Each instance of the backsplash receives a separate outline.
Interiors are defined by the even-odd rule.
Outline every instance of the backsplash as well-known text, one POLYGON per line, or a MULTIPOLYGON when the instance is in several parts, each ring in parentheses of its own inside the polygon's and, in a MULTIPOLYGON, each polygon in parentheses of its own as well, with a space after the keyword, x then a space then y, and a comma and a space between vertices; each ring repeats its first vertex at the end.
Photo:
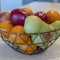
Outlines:
POLYGON ((8 11, 16 8, 22 6, 22 0, 0 0, 1 5, 0 3, 1 8, 0 6, 1 9, 1 12, 6 11, 8 11))

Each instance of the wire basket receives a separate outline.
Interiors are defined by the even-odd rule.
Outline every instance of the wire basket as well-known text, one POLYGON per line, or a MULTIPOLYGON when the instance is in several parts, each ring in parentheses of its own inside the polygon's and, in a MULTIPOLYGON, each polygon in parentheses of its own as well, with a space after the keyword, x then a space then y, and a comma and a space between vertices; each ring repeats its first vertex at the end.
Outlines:
POLYGON ((40 53, 44 51, 54 43, 60 35, 60 29, 57 29, 52 31, 41 33, 36 33, 22 34, 17 34, 12 32, 8 32, 0 30, 0 35, 3 41, 9 46, 16 51, 20 52, 20 53, 32 55, 32 54, 36 54, 40 53), (20 37, 23 36, 29 36, 31 39, 32 40, 31 36, 35 36, 34 37, 32 42, 35 44, 27 44, 25 41, 25 44, 20 44, 15 42, 16 38, 18 37, 24 41, 25 40, 20 37), (7 35, 11 35, 9 34, 14 34, 15 35, 13 43, 11 40, 7 35), (23 50, 19 47, 21 46, 24 45, 23 49, 25 47, 25 50, 23 50), (36 47, 36 49, 31 46, 35 45, 36 47), (38 42, 39 38, 41 42, 38 42), (33 41, 37 40, 37 42, 35 42, 33 41), (29 47, 26 48, 27 45, 29 47), (41 47, 44 46, 44 48, 41 47), (29 51, 29 49, 30 49, 30 50, 29 51), (34 51, 34 49, 35 49, 35 50, 34 51), (27 50, 28 50, 28 51, 27 52, 27 50))

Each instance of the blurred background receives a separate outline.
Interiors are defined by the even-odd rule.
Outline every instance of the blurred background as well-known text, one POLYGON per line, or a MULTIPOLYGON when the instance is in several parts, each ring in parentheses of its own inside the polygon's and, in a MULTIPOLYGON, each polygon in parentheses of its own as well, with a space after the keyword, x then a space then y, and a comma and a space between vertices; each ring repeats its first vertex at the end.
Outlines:
POLYGON ((0 12, 3 11, 8 11, 15 8, 19 7, 24 5, 35 1, 38 2, 48 2, 59 3, 60 1, 60 0, 0 0, 0 12))
POLYGON ((60 0, 23 0, 23 5, 34 1, 43 2, 50 2, 59 3, 60 1, 60 0))

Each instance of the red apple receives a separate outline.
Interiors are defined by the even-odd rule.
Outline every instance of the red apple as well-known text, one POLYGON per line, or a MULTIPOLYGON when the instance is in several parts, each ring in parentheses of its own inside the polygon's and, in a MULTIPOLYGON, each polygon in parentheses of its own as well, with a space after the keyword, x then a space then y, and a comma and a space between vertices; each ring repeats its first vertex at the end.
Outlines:
POLYGON ((10 14, 10 18, 11 22, 15 25, 24 25, 25 19, 28 15, 29 16, 28 12, 24 11, 21 9, 15 9, 13 10, 12 10, 10 14))
POLYGON ((44 49, 39 46, 37 46, 37 50, 38 48, 41 53, 44 49))
POLYGON ((39 11, 34 14, 37 16, 44 21, 44 22, 49 23, 48 18, 45 12, 39 11))
POLYGON ((9 18, 9 12, 2 12, 4 13, 0 13, 0 22, 5 21, 3 20, 8 20, 9 18))
POLYGON ((50 35, 50 33, 46 33, 44 34, 43 35, 43 36, 45 40, 49 40, 50 38, 51 33, 50 35))

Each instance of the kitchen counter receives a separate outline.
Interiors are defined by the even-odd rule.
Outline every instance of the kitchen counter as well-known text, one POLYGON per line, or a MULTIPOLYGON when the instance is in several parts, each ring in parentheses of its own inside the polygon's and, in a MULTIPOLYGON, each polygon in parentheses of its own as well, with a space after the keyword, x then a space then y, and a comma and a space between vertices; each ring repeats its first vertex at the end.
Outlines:
MULTIPOLYGON (((37 55, 25 55, 13 50, 14 49, 12 49, 3 42, 1 38, 0 39, 0 60, 60 60, 60 36, 52 46, 51 46, 45 51, 44 52, 37 55)), ((49 10, 54 9, 60 12, 60 7, 59 9, 60 5, 60 4, 56 3, 50 3, 38 2, 34 2, 29 4, 28 4, 24 6, 23 7, 29 7, 30 8, 35 12, 41 10, 39 11, 44 11, 45 12, 49 10)), ((22 7, 21 7, 21 8, 22 8, 22 7)))

